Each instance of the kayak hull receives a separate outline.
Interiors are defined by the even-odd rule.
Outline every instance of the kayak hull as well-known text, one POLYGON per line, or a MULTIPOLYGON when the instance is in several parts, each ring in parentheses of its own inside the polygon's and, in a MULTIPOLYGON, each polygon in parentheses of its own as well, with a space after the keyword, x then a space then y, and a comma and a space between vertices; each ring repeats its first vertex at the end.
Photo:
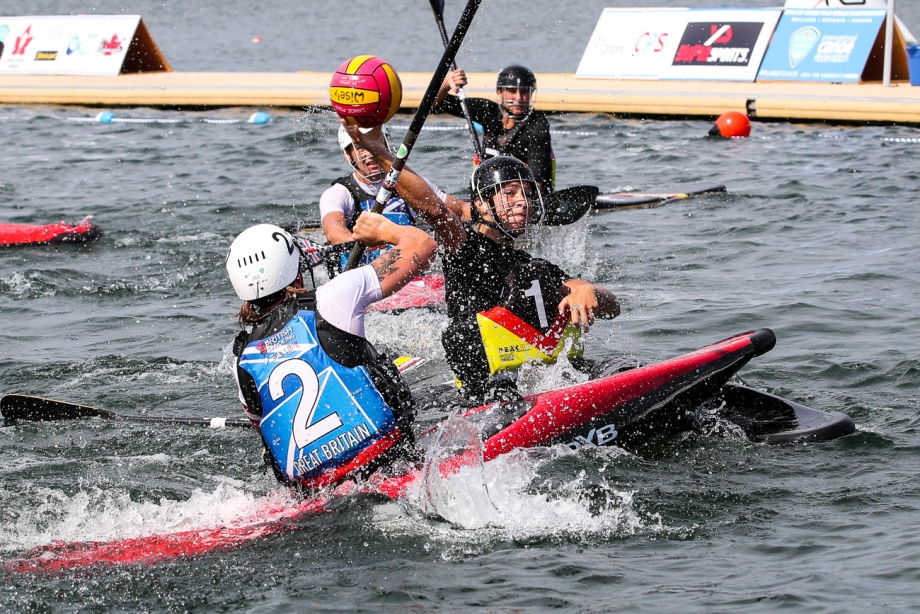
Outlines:
POLYGON ((42 225, 20 224, 9 223, 0 225, 0 246, 14 246, 90 242, 99 238, 102 234, 100 229, 91 222, 89 215, 77 225, 71 225, 64 222, 42 225))
MULTIPOLYGON (((846 414, 823 412, 727 382, 747 361, 772 349, 776 336, 768 328, 744 333, 676 358, 616 373, 578 385, 523 397, 521 401, 469 409, 464 417, 478 429, 483 442, 483 460, 490 460, 519 448, 561 444, 574 448, 608 445, 636 446, 659 436, 679 432, 691 425, 693 412, 699 405, 730 409, 721 414, 749 431, 751 440, 767 443, 828 440, 850 433, 856 428, 846 414)), ((128 564, 151 564, 179 557, 196 556, 295 530, 298 517, 326 511, 329 503, 337 498, 361 492, 400 498, 423 477, 424 467, 416 467, 404 474, 371 480, 363 484, 345 483, 332 490, 287 506, 268 504, 259 519, 242 525, 149 536, 102 543, 54 543, 34 549, 21 558, 2 564, 3 569, 14 572, 53 572, 83 567, 128 564)), ((420 443, 437 441, 437 426, 418 437, 420 443)), ((449 475, 453 461, 448 459, 436 469, 449 475)), ((457 459, 457 465, 467 464, 471 459, 457 459)))

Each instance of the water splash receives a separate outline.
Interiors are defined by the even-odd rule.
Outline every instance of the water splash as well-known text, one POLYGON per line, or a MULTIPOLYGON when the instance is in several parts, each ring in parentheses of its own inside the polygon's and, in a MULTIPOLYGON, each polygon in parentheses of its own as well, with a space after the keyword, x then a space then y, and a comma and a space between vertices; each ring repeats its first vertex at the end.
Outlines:
MULTIPOLYGON (((556 477, 542 485, 540 476, 544 471, 553 472, 554 465, 578 454, 563 446, 553 448, 521 449, 478 466, 471 462, 437 482, 437 492, 431 493, 422 483, 406 498, 406 513, 396 514, 382 506, 376 513, 374 525, 384 532, 394 534, 423 535, 432 541, 427 547, 443 548, 442 556, 447 559, 462 557, 477 551, 488 551, 495 542, 511 540, 519 542, 548 539, 594 544, 598 539, 616 539, 642 532, 657 532, 662 529, 660 517, 643 517, 635 510, 632 492, 615 489, 607 483, 592 457, 590 467, 574 476, 556 477), (432 505, 437 518, 431 518, 432 505)), ((615 447, 596 452, 604 464, 626 453, 615 447)))
POLYGON ((221 526, 242 525, 259 521, 267 510, 295 504, 286 490, 277 490, 266 496, 257 496, 238 481, 222 478, 212 492, 195 489, 187 500, 177 501, 162 498, 156 501, 135 501, 129 492, 122 489, 82 489, 72 494, 48 488, 34 487, 28 497, 33 503, 28 506, 21 506, 1 520, 0 552, 34 548, 58 541, 73 542, 103 542, 221 526))

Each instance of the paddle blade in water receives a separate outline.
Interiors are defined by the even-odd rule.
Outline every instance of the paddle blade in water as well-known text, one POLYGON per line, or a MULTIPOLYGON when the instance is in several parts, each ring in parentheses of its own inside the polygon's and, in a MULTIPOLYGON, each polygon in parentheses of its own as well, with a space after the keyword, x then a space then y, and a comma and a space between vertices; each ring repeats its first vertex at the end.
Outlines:
POLYGON ((117 415, 99 408, 27 395, 11 394, 3 396, 0 400, 0 412, 7 421, 49 421, 72 420, 90 417, 99 417, 107 419, 114 419, 117 415))
POLYGON ((572 224, 580 219, 593 207, 599 192, 599 187, 583 185, 585 186, 576 186, 554 192, 544 198, 545 213, 543 223, 549 226, 556 226, 572 224))

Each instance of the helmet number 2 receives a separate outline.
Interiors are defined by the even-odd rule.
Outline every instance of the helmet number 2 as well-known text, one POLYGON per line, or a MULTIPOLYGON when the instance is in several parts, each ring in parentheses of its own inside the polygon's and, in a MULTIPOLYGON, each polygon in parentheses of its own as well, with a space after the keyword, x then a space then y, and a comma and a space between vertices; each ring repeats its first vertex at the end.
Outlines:
POLYGON ((293 439, 299 450, 305 447, 342 426, 342 421, 337 412, 333 413, 313 423, 314 416, 319 395, 318 377, 313 368, 303 360, 297 359, 290 359, 281 363, 271 371, 268 382, 270 396, 273 401, 277 401, 285 395, 283 384, 284 379, 291 374, 301 382, 302 395, 293 419, 293 439))
POLYGON ((523 295, 533 297, 538 315, 541 328, 545 329, 548 325, 548 321, 539 280, 535 278, 530 288, 523 293, 523 295))

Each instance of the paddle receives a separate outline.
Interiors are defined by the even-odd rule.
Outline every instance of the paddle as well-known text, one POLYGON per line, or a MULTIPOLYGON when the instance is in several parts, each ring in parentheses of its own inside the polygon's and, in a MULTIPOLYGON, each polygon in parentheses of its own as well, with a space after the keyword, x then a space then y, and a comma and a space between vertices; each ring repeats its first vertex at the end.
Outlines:
MULTIPOLYGON (((595 206, 595 201, 598 197, 599 189, 594 186, 583 185, 571 187, 548 194, 544 198, 545 213, 543 223, 549 226, 556 226, 572 224, 580 219, 595 206)), ((320 221, 315 219, 303 219, 280 224, 278 225, 292 234, 310 232, 316 232, 322 229, 320 221)), ((348 249, 352 249, 352 243, 323 246, 314 245, 323 258, 333 252, 341 251, 343 245, 347 245, 348 249)))
MULTIPOLYGON (((471 115, 468 109, 465 92, 461 86, 458 90, 459 102, 464 116, 467 122, 468 131, 472 140, 478 161, 484 160, 484 156, 481 144, 478 139, 471 115)), ((431 6, 435 17, 444 46, 448 47, 448 38, 443 20, 444 0, 429 0, 431 6)), ((451 63, 451 70, 456 70, 456 64, 453 60, 451 63)))
POLYGON ((229 427, 253 427, 248 419, 213 418, 209 419, 147 416, 125 416, 94 407, 34 396, 15 394, 8 394, 0 398, 0 411, 5 420, 13 422, 22 421, 61 421, 95 417, 107 420, 197 426, 216 428, 229 427))
POLYGON ((595 186, 582 185, 568 188, 551 193, 544 197, 544 214, 542 224, 549 226, 556 226, 572 224, 582 218, 594 205, 600 189, 595 186))
MULTIPOLYGON (((446 76, 482 0, 468 0, 454 33, 434 73, 401 145, 377 195, 372 211, 379 214, 383 211, 386 203, 395 190, 401 172, 404 167, 426 119, 432 108, 443 81, 446 76)), ((358 243, 352 251, 346 266, 345 271, 355 268, 361 260, 365 247, 358 243)))

